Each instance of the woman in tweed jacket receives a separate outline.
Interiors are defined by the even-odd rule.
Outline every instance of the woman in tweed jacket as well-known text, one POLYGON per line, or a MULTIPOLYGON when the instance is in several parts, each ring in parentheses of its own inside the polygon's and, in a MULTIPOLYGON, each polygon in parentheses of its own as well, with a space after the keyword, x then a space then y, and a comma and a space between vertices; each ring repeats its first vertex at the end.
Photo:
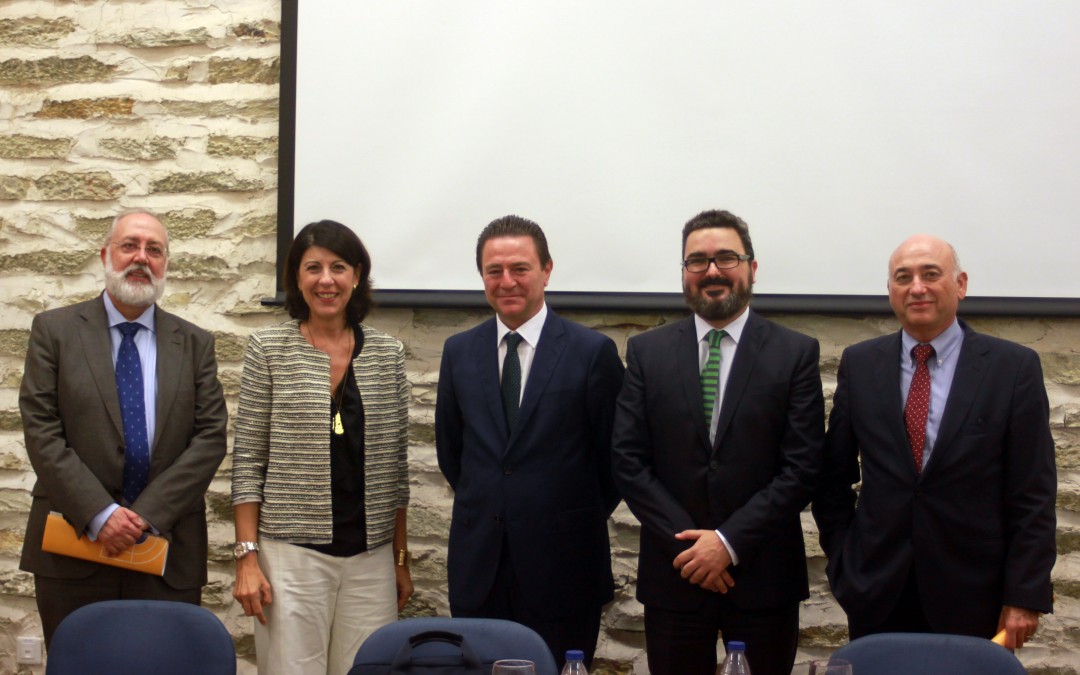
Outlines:
POLYGON ((409 495, 407 465, 407 396, 403 344, 388 335, 360 323, 371 304, 370 257, 355 233, 335 221, 320 221, 301 229, 290 250, 285 271, 286 307, 293 320, 253 332, 245 356, 235 434, 232 494, 235 512, 237 573, 234 594, 247 615, 256 617, 255 634, 259 674, 345 674, 360 643, 378 627, 394 620, 412 592, 406 545, 406 509, 409 495))

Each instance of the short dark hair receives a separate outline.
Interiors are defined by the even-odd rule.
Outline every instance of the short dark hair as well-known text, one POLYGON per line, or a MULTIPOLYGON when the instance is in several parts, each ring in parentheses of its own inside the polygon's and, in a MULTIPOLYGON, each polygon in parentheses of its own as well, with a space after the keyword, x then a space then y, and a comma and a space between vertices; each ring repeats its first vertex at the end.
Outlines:
POLYGON ((507 215, 491 222, 485 227, 478 238, 476 250, 476 263, 478 271, 482 271, 482 251, 485 244, 489 239, 500 237, 528 236, 533 239, 541 267, 546 267, 551 260, 546 237, 538 224, 525 218, 514 215, 507 215))
POLYGON ((288 253, 284 276, 285 294, 285 307, 291 317, 303 321, 308 319, 310 310, 299 288, 297 279, 300 263, 307 250, 314 246, 324 248, 339 256, 348 264, 359 269, 359 281, 346 306, 346 320, 351 326, 361 322, 373 306, 370 255, 360 239, 349 227, 332 220, 322 220, 307 225, 296 235, 288 253))
POLYGON ((686 244, 689 234, 694 231, 709 228, 730 228, 736 231, 747 254, 753 261, 754 251, 747 224, 740 218, 725 210, 706 210, 695 216, 686 223, 682 231, 682 248, 680 254, 685 252, 686 244))

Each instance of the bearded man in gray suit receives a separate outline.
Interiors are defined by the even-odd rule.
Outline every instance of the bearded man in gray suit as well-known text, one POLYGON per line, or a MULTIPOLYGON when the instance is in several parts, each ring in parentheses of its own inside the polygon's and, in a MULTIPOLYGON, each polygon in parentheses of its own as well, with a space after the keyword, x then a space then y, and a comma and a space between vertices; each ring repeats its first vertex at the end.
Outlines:
POLYGON ((204 495, 226 451, 226 409, 218 377, 213 338, 209 333, 157 307, 164 288, 169 258, 168 235, 158 218, 143 209, 121 213, 112 224, 100 253, 105 271, 105 292, 92 300, 40 313, 33 322, 19 399, 28 456, 37 474, 20 566, 35 576, 36 596, 47 646, 62 619, 79 607, 102 600, 131 598, 172 600, 199 604, 207 576, 207 534, 204 495), (105 555, 119 556, 150 531, 170 541, 167 567, 161 577, 42 551, 42 537, 49 512, 60 512, 79 534, 102 543, 105 555))

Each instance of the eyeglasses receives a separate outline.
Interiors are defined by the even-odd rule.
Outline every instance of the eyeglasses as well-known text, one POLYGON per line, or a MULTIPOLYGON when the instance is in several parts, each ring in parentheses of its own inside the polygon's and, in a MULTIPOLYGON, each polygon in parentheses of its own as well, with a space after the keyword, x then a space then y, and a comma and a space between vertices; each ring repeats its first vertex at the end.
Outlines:
POLYGON ((125 255, 134 255, 141 249, 145 250, 146 257, 156 259, 163 258, 166 254, 165 248, 157 244, 150 243, 143 246, 136 242, 128 240, 113 244, 125 255))
POLYGON ((711 257, 701 256, 692 256, 682 261, 682 265, 688 272, 695 273, 699 273, 706 272, 711 264, 715 264, 717 269, 731 269, 737 267, 741 262, 751 260, 752 256, 746 254, 726 253, 722 253, 711 257))

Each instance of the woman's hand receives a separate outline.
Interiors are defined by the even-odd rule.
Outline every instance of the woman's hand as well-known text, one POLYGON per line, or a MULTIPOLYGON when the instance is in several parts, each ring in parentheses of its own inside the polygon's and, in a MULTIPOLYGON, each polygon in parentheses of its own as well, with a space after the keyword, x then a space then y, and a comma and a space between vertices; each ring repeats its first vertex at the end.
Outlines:
POLYGON ((414 592, 414 587, 408 566, 395 565, 397 596, 398 611, 401 612, 414 592))
MULTIPOLYGON (((255 616, 261 624, 266 625, 267 621, 263 611, 264 607, 272 602, 271 586, 259 567, 257 552, 252 552, 237 561, 233 596, 242 606, 246 616, 255 616)), ((399 594, 400 592, 400 576, 399 578, 399 594)))

